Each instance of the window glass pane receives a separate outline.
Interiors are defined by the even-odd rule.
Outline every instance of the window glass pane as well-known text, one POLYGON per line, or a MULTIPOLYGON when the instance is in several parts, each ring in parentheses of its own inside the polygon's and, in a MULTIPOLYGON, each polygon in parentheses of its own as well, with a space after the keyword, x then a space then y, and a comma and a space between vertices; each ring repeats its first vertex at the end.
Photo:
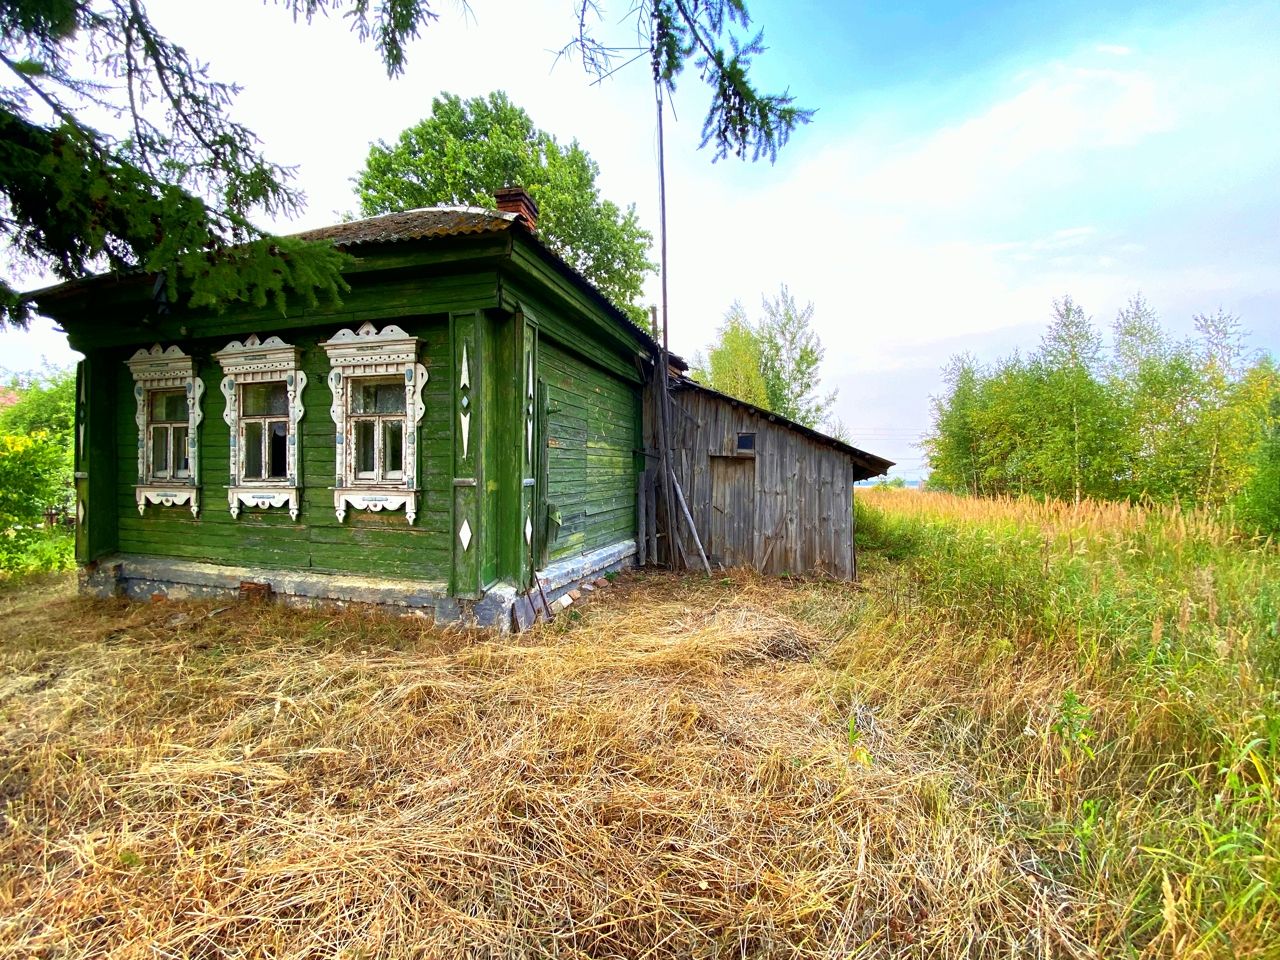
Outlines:
POLYGON ((405 385, 401 382, 378 385, 378 395, 377 400, 379 413, 392 414, 403 414, 405 410, 405 385))
POLYGON ((403 413, 405 409, 405 387, 402 381, 364 381, 353 391, 352 402, 352 412, 359 414, 386 414, 403 413))
POLYGON ((269 422, 268 451, 268 479, 284 479, 287 473, 286 464, 287 437, 288 433, 286 421, 278 420, 269 422))
POLYGON ((355 421, 355 444, 356 472, 358 477, 365 479, 373 479, 376 475, 375 445, 377 421, 355 421))
POLYGON ((243 423, 244 449, 244 479, 249 480, 256 480, 262 478, 263 459, 262 450, 263 425, 261 421, 247 421, 243 423))
POLYGON ((152 475, 158 477, 167 476, 169 463, 168 456, 169 428, 165 426, 154 426, 151 432, 152 441, 151 460, 151 467, 152 475))
POLYGON ((242 386, 242 416, 288 415, 288 401, 286 385, 282 380, 264 383, 250 383, 242 386))
POLYGON ((172 440, 172 449, 171 453, 175 477, 185 477, 189 475, 189 458, 187 446, 187 438, 188 430, 186 424, 179 426, 174 426, 170 428, 172 440))
POLYGON ((403 477, 403 421, 398 419, 383 420, 383 439, 384 477, 391 479, 399 479, 403 477))
POLYGON ((185 391, 178 390, 174 391, 151 391, 151 421, 156 422, 179 422, 187 420, 188 415, 185 391))

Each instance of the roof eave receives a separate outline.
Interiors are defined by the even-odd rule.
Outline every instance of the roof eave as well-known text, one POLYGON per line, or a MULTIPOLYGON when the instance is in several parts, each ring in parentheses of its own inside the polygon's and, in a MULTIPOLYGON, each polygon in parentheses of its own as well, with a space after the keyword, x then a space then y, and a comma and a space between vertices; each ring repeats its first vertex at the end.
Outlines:
POLYGON ((695 389, 720 398, 734 405, 741 406, 772 421, 781 423, 817 442, 837 450, 847 456, 867 472, 855 479, 862 480, 886 474, 895 463, 858 448, 773 412, 716 390, 687 377, 682 377, 672 383, 674 389, 695 389))

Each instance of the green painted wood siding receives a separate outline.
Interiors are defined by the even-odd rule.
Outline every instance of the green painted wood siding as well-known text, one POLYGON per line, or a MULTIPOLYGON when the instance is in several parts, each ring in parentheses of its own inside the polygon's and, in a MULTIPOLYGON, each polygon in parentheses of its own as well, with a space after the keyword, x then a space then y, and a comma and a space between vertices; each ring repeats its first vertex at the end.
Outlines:
MULTIPOLYGON (((209 354, 226 346, 227 336, 180 343, 194 357, 205 388, 200 443, 201 511, 197 520, 186 506, 167 508, 148 503, 144 517, 138 514, 134 496, 137 432, 132 378, 124 362, 133 350, 110 351, 115 377, 113 394, 116 415, 118 548, 123 552, 233 564, 446 582, 449 578, 452 498, 452 380, 447 316, 377 321, 378 327, 392 321, 420 339, 419 358, 431 376, 424 394, 426 411, 419 429, 419 479, 423 493, 414 527, 408 526, 403 509, 377 513, 349 509, 345 523, 339 524, 335 515, 332 488, 335 482, 335 428, 330 415, 329 360, 319 343, 337 332, 339 325, 284 332, 283 339, 302 348, 302 366, 308 378, 303 398, 301 477, 303 505, 297 522, 291 521, 287 508, 243 509, 238 520, 229 514, 226 488, 229 481, 229 428, 222 418, 225 402, 219 386, 224 373, 209 354)), ((264 339, 277 331, 265 324, 258 331, 239 330, 237 340, 254 331, 264 339)))
POLYGON ((539 377, 545 381, 547 400, 547 499, 560 512, 562 524, 555 540, 548 547, 549 560, 561 559, 634 537, 635 528, 636 474, 634 454, 639 428, 640 390, 571 353, 544 337, 540 340, 538 354, 539 377))

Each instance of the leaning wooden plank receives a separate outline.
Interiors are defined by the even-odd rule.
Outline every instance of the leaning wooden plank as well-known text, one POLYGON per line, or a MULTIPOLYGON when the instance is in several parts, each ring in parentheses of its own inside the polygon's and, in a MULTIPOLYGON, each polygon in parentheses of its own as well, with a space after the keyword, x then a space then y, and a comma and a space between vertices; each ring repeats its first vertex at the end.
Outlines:
POLYGON ((684 497, 680 484, 672 471, 671 481, 680 507, 692 538, 697 548, 698 554, 707 575, 711 576, 711 569, 700 538, 684 497))

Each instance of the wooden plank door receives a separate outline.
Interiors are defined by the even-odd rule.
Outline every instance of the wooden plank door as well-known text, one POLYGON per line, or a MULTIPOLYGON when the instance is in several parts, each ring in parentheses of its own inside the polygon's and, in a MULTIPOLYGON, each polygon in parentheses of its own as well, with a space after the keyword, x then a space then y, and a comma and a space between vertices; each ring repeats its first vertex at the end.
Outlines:
POLYGON ((720 563, 727 567, 754 564, 754 532, 756 491, 754 458, 711 456, 711 518, 707 549, 713 563, 720 563))

